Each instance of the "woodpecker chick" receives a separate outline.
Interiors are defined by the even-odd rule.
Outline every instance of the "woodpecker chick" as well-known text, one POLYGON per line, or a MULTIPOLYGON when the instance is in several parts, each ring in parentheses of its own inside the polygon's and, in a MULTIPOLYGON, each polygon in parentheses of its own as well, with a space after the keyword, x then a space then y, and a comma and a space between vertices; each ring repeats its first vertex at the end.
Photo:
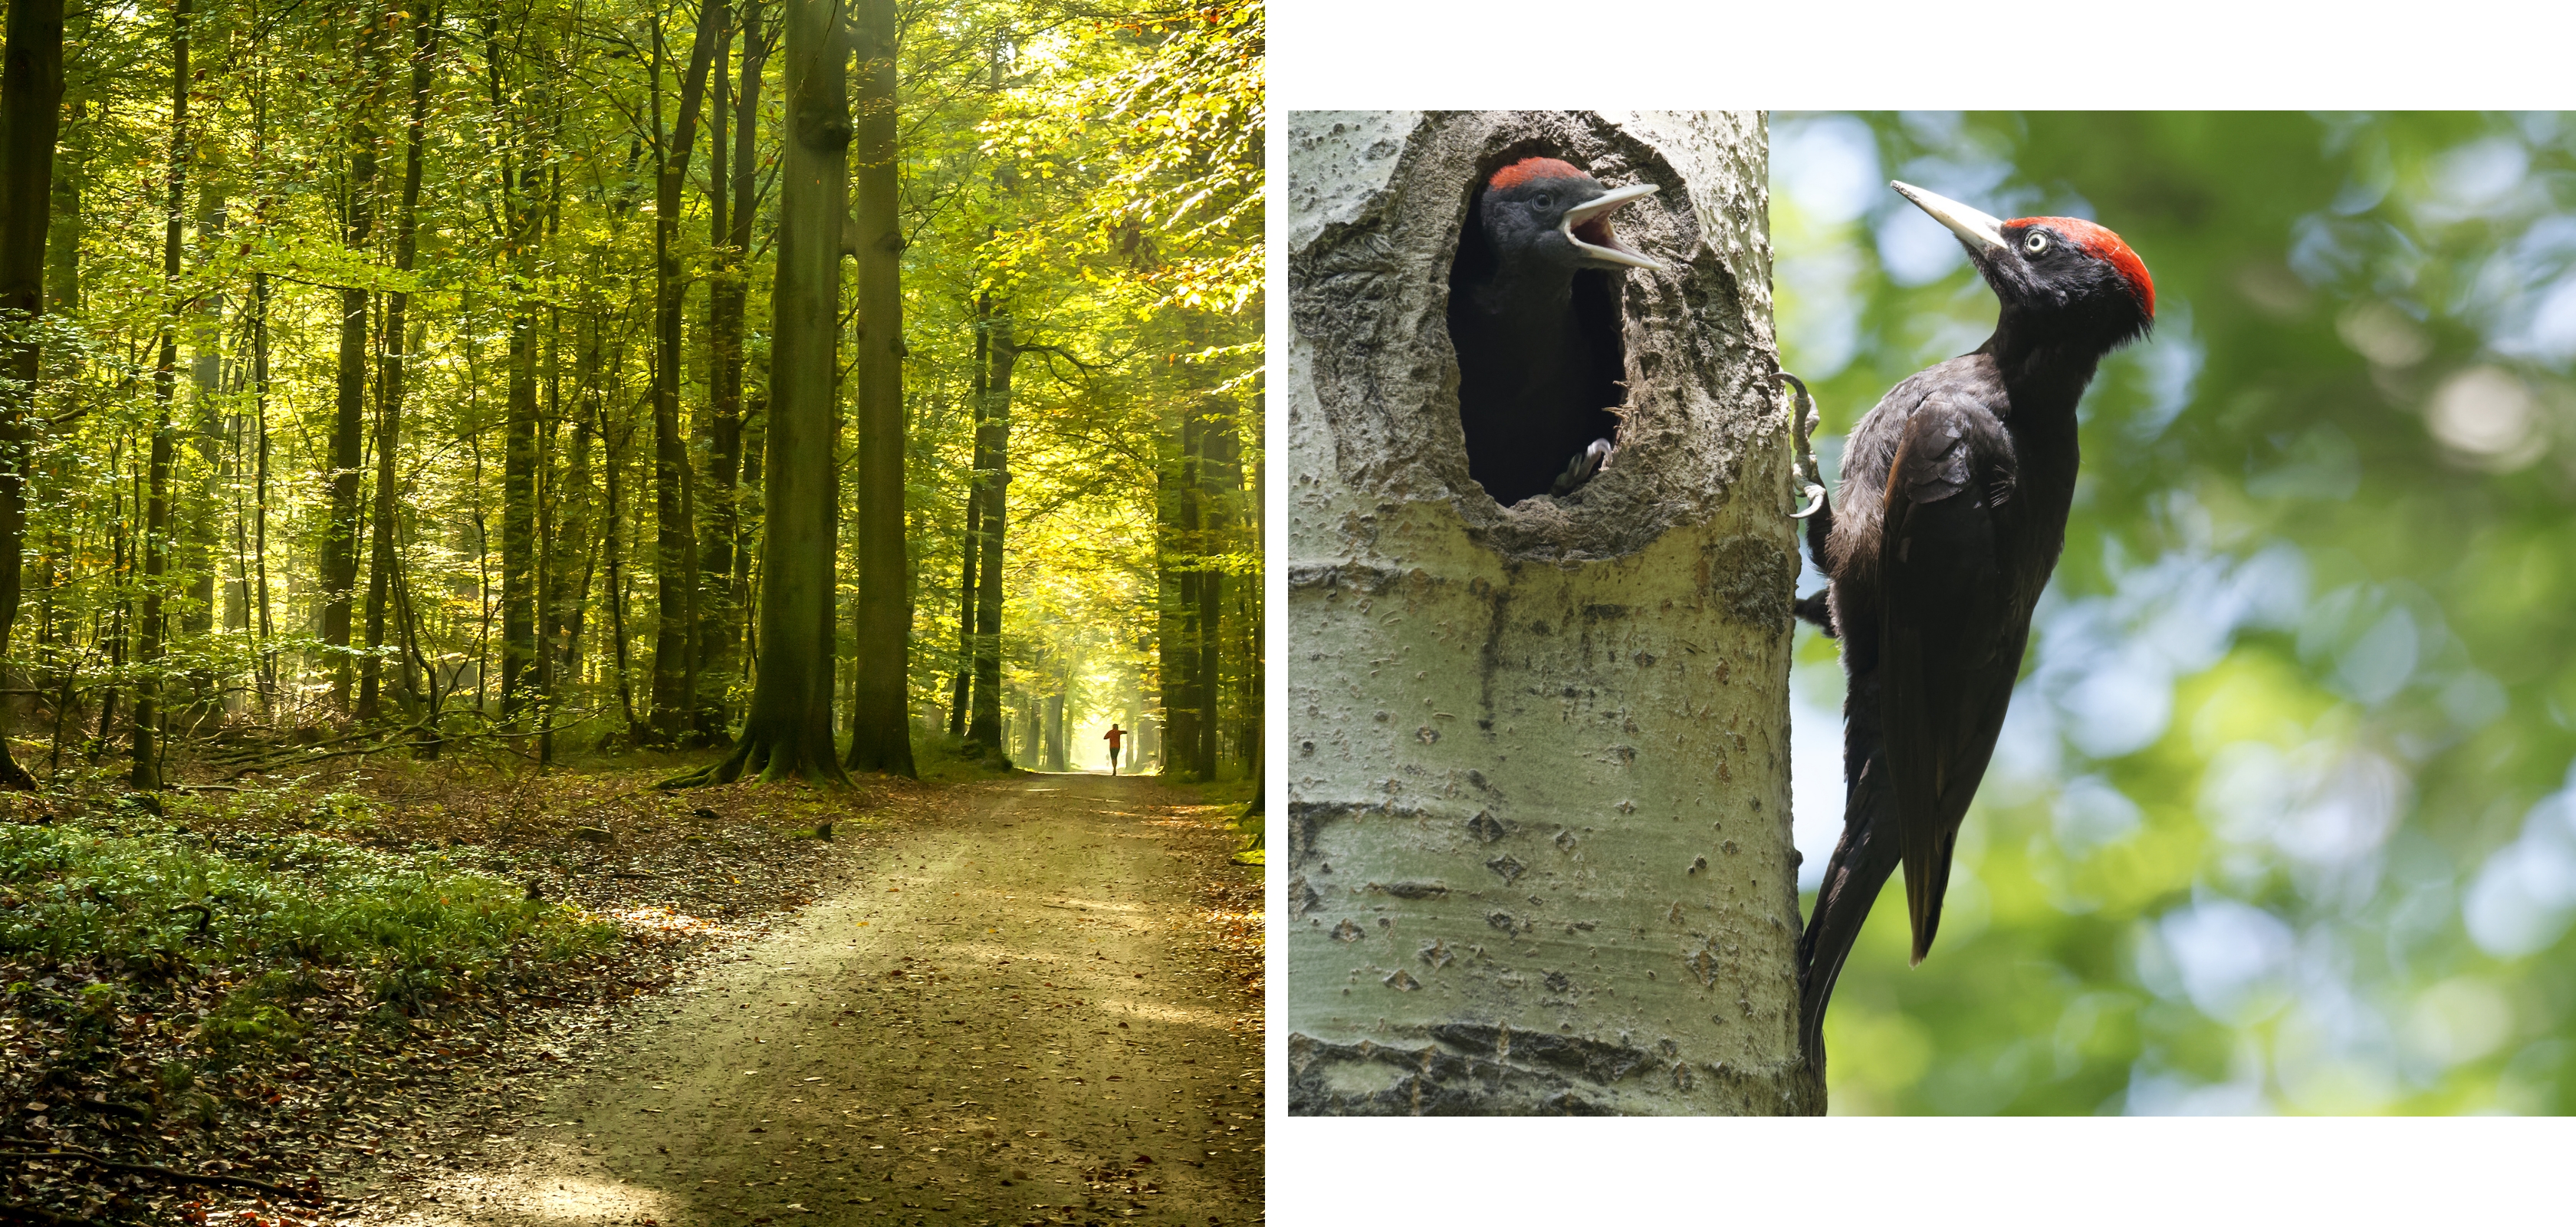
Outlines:
POLYGON ((1618 382, 1624 377, 1615 313, 1587 315, 1578 305, 1577 275, 1595 269, 1613 277, 1628 269, 1659 269, 1662 265, 1622 242, 1610 226, 1613 212, 1658 190, 1648 183, 1610 189, 1566 161, 1529 157, 1500 169, 1486 183, 1453 277, 1449 322, 1460 365, 1460 410, 1471 474, 1499 503, 1510 505, 1541 494, 1570 494, 1605 466, 1613 449, 1618 382))
POLYGON ((1839 491, 1808 524, 1808 545, 1830 580, 1826 603, 1801 602, 1797 612, 1839 637, 1846 674, 1845 825, 1800 944, 1801 1039, 1809 1059, 1822 1066, 1821 1024, 1837 976, 1883 883, 1900 863, 1904 866, 1914 963, 1926 957, 1934 936, 1960 824, 1990 759, 2020 666, 2032 612, 2061 551, 2079 466, 2076 404, 2104 354, 2148 332, 2154 315, 2154 287, 2142 260, 2111 231, 2081 218, 2033 217, 2004 221, 1905 183, 1891 187, 1955 233, 2000 304, 1995 332, 1979 349, 1916 374, 1892 389, 1855 427, 1844 450, 1839 491))

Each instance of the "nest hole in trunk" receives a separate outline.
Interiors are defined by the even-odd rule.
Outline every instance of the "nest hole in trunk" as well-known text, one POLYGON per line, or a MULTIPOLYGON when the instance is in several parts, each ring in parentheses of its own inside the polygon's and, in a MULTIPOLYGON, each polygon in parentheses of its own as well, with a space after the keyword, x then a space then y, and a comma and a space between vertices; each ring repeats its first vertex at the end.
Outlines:
MULTIPOLYGON (((1579 390, 1557 429, 1518 429, 1499 424, 1500 406, 1513 390, 1477 378, 1467 362, 1460 365, 1459 410, 1470 475, 1498 504, 1508 507, 1550 492, 1552 484, 1594 439, 1608 439, 1619 445, 1620 409, 1627 401, 1627 376, 1622 323, 1625 272, 1587 267, 1574 273, 1572 300, 1573 327, 1589 360, 1573 379, 1579 390)), ((1449 275, 1448 323, 1455 352, 1467 352, 1459 337, 1464 313, 1475 310, 1469 289, 1493 273, 1498 257, 1480 222, 1486 183, 1495 171, 1526 156, 1565 157, 1556 151, 1519 146, 1482 160, 1470 182, 1469 200, 1449 275)))

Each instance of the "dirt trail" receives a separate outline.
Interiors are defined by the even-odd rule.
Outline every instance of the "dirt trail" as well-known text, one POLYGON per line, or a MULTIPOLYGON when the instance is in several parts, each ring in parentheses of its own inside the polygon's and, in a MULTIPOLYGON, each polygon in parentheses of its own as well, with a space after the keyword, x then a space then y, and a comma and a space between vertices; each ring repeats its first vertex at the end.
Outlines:
POLYGON ((1258 1005, 1207 956, 1200 880, 1229 850, 1223 833, 1179 815, 1153 781, 1042 774, 978 788, 961 817, 891 835, 850 884, 685 980, 583 1075, 564 1084, 513 1132, 490 1131, 459 1172, 406 1189, 378 1189, 358 1222, 382 1226, 787 1223, 1256 1223, 1263 1206, 1258 1005))

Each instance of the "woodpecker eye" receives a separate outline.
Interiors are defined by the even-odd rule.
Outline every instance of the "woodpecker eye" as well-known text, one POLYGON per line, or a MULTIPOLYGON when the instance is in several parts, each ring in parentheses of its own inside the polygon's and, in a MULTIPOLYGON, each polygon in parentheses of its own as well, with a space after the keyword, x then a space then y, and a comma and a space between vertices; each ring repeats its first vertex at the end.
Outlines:
POLYGON ((1535 196, 1533 202, 1537 208, 1546 209, 1552 207, 1553 199, 1551 194, 1544 191, 1535 196))
POLYGON ((2042 231, 2034 231, 2029 234, 2024 243, 2025 252, 2034 256, 2043 253, 2049 246, 2048 236, 2042 231))

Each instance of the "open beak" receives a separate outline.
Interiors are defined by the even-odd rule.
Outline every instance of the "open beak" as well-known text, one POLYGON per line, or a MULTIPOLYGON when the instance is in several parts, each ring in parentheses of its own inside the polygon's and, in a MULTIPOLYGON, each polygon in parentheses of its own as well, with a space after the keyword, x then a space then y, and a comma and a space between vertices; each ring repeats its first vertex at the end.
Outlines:
POLYGON ((1657 270, 1663 267, 1660 263, 1623 244, 1611 230, 1609 215, 1622 206, 1657 192, 1658 188, 1650 183, 1611 189, 1602 196, 1568 210, 1561 224, 1561 231, 1581 255, 1603 264, 1657 270))
POLYGON ((1972 254, 1980 254, 2007 246, 2000 232, 2001 221, 1969 206, 1902 182, 1891 181, 1892 188, 1954 233, 1968 246, 1972 254))

